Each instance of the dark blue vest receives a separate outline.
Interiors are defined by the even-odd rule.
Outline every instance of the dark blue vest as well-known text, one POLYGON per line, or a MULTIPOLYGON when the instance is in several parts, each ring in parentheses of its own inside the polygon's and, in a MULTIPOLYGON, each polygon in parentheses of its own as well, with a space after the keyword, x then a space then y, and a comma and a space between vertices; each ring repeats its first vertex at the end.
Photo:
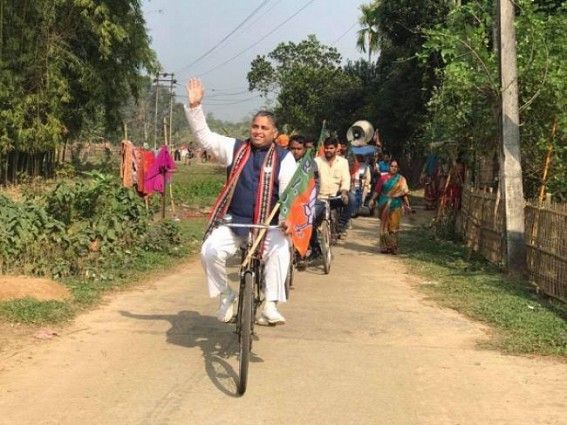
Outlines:
MULTIPOLYGON (((243 168, 237 181, 231 203, 228 208, 227 212, 232 215, 234 223, 249 224, 253 222, 254 213, 259 180, 262 171, 262 166, 269 148, 269 146, 262 148, 257 148, 252 145, 249 157, 243 168)), ((272 171, 274 174, 274 186, 272 192, 272 197, 269 211, 271 211, 279 198, 279 175, 281 163, 288 151, 280 146, 276 146, 276 159, 272 171)), ((236 153, 242 144, 248 142, 237 140, 234 147, 233 154, 233 158, 236 158, 236 153)), ((236 228, 232 231, 239 235, 247 235, 247 229, 236 228)), ((277 224, 278 217, 277 213, 271 224, 277 224)), ((232 163, 227 170, 229 176, 232 169, 232 163)))

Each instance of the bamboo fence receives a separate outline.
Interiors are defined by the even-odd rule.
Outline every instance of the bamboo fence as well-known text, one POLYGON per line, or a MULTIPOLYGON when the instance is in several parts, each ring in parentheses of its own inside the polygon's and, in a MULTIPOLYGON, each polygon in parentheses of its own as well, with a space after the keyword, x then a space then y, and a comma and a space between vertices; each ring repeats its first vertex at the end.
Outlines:
POLYGON ((565 236, 567 232, 567 204, 552 204, 547 202, 540 206, 535 203, 526 205, 525 216, 526 227, 525 232, 527 269, 533 282, 545 293, 567 302, 567 240, 565 236))
MULTIPOLYGON (((551 296, 567 302, 567 228, 567 204, 554 204, 548 201, 544 203, 528 202, 525 208, 525 224, 526 268, 530 278, 538 289, 551 296)), ((478 252, 494 264, 503 266, 505 261, 504 228, 504 219, 503 206, 499 199, 498 193, 488 190, 470 189, 463 191, 462 199, 462 233, 468 247, 474 251, 478 252)))

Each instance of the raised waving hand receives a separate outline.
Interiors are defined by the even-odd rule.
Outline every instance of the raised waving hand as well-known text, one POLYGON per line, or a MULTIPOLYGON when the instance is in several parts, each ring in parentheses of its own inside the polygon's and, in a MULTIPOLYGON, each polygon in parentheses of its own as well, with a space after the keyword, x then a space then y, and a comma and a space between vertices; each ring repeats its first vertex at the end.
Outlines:
POLYGON ((199 105, 201 101, 204 96, 205 91, 200 79, 195 77, 191 77, 186 83, 186 87, 188 102, 190 107, 195 107, 199 105))

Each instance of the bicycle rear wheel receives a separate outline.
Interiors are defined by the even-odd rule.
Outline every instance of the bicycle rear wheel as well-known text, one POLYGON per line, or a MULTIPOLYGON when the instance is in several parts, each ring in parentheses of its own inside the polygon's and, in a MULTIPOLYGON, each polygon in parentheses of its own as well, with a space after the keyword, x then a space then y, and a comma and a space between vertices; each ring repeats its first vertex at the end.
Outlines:
POLYGON ((320 244, 322 256, 324 272, 327 274, 330 272, 332 256, 331 251, 331 230, 329 226, 329 222, 325 219, 320 226, 319 232, 321 237, 320 244))
POLYGON ((254 288, 253 275, 251 272, 244 273, 239 300, 238 334, 239 340, 239 372, 238 393, 242 395, 245 393, 247 387, 248 371, 251 352, 252 342, 253 311, 254 295, 253 286, 254 288))

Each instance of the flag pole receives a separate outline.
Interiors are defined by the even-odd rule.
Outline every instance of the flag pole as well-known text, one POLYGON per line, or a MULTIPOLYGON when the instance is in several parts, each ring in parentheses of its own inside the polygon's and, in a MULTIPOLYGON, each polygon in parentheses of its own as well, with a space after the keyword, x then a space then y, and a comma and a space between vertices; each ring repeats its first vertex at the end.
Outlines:
POLYGON ((315 152, 318 152, 321 145, 323 141, 325 135, 326 127, 326 120, 323 120, 318 141, 317 142, 315 149, 315 152))
MULTIPOLYGON (((249 251, 247 256, 243 262, 241 267, 246 267, 252 258, 253 254, 263 238, 268 228, 262 228, 253 243, 249 251)), ((274 207, 266 221, 265 225, 268 226, 271 221, 280 208, 280 202, 279 199, 274 207)))

